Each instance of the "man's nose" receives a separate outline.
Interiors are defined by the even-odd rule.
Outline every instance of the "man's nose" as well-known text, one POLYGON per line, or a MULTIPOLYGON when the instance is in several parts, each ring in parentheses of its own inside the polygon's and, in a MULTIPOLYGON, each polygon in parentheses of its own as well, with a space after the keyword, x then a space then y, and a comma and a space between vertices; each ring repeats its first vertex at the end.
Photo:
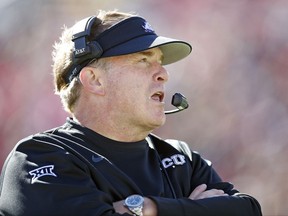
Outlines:
POLYGON ((169 78, 169 74, 167 70, 160 64, 157 66, 160 68, 157 68, 157 72, 154 75, 155 82, 156 81, 167 82, 169 78))

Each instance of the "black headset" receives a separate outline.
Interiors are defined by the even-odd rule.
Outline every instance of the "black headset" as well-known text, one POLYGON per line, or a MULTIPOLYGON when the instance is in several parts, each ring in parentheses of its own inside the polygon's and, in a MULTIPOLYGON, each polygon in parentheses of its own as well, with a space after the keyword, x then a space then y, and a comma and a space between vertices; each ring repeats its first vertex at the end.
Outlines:
POLYGON ((92 25, 97 21, 97 17, 93 16, 92 16, 79 21, 73 28, 73 33, 72 40, 74 43, 73 59, 73 63, 76 65, 80 64, 87 60, 98 58, 102 55, 103 51, 102 47, 100 45, 97 41, 88 41, 88 37, 90 36, 91 32, 92 25))
POLYGON ((81 70, 91 59, 95 59, 101 57, 102 53, 103 55, 103 50, 100 44, 96 41, 89 41, 88 38, 90 36, 92 27, 95 22, 102 22, 94 16, 90 16, 77 22, 73 28, 73 31, 72 40, 74 43, 74 50, 72 56, 72 62, 73 64, 69 70, 65 78, 66 83, 70 83, 73 79, 73 78, 77 76, 81 70))

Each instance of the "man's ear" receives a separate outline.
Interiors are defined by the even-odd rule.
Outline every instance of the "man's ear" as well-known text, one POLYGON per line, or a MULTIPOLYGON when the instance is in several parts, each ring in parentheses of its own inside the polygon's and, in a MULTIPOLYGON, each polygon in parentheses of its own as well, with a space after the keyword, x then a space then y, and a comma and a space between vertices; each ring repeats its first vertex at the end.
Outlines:
POLYGON ((103 75, 99 69, 87 66, 88 67, 85 67, 80 71, 79 78, 82 84, 84 89, 92 93, 100 95, 104 95, 105 93, 103 84, 102 79, 102 75, 103 75))

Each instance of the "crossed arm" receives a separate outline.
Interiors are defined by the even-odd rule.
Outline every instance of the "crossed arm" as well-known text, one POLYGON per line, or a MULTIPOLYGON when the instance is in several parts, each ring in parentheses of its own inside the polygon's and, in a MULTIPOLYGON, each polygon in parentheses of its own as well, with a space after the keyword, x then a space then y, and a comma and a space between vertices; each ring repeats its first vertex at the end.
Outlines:
MULTIPOLYGON (((207 198, 221 196, 229 196, 222 190, 215 189, 205 190, 207 189, 207 185, 205 184, 201 184, 192 191, 188 198, 192 200, 195 200, 207 198)), ((143 212, 143 216, 157 216, 157 208, 155 203, 149 198, 145 197, 144 200, 143 212)), ((124 200, 120 200, 122 201, 115 202, 114 201, 113 206, 116 212, 119 213, 123 214, 124 213, 132 213, 122 204, 124 204, 124 200)))

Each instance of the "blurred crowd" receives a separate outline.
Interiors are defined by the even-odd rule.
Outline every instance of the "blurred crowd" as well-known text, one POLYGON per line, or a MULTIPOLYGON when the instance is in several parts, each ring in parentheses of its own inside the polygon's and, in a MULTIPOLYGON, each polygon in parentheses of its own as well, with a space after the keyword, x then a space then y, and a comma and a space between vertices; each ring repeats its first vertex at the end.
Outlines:
POLYGON ((158 34, 165 35, 189 41, 193 47, 193 52, 187 59, 166 67, 170 74, 166 97, 167 109, 171 109, 170 98, 174 92, 182 92, 189 100, 189 109, 167 117, 166 125, 156 130, 156 134, 164 138, 175 138, 186 141, 192 149, 199 152, 212 162, 225 181, 230 181, 242 192, 251 194, 260 201, 265 216, 281 216, 288 215, 287 195, 288 191, 288 170, 286 165, 288 148, 288 0, 205 0, 156 0, 80 0, 0 0, 0 120, 0 169, 5 159, 15 144, 24 137, 62 124, 68 115, 63 111, 59 98, 54 94, 52 72, 51 68, 52 60, 51 56, 52 46, 59 37, 64 24, 70 26, 80 19, 97 13, 99 9, 109 10, 118 9, 125 12, 136 12, 148 20, 158 34))

